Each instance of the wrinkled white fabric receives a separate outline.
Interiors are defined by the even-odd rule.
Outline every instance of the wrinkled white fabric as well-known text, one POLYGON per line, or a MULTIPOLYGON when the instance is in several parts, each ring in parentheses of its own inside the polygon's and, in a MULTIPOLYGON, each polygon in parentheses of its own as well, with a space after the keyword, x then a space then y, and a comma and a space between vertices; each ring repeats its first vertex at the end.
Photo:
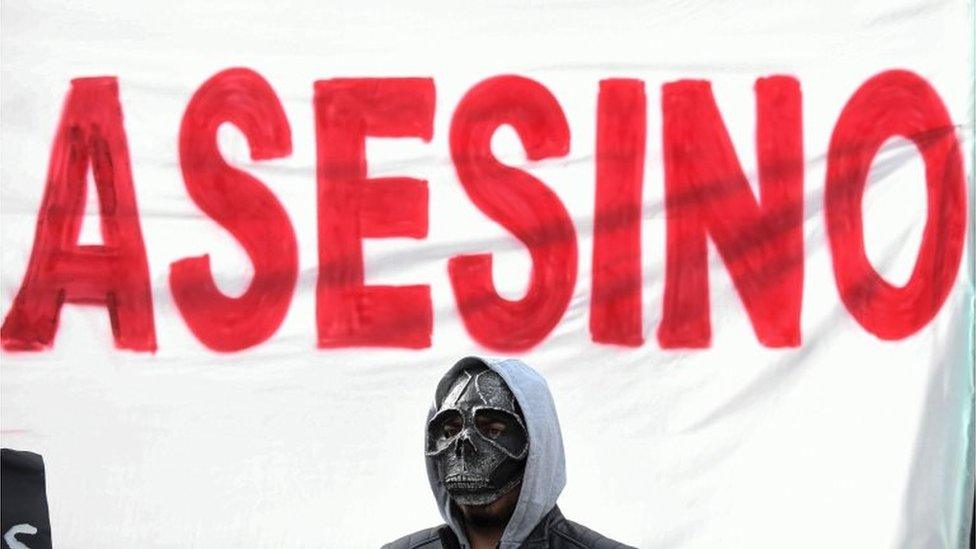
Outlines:
MULTIPOLYGON (((472 204, 458 182, 447 146, 451 116, 462 95, 483 78, 513 72, 540 81, 559 99, 571 131, 570 153, 564 157, 529 163, 514 131, 500 128, 492 143, 502 162, 528 170, 556 193, 571 215, 578 237, 578 276, 569 308, 544 342, 517 356, 544 375, 558 409, 565 449, 567 482, 558 504, 567 517, 622 542, 646 548, 962 547, 968 537, 973 489, 973 107, 973 2, 747 2, 697 1, 325 2, 4 2, 3 6, 0 156, 0 314, 6 315, 25 274, 57 120, 72 77, 117 75, 153 292, 158 353, 144 354, 115 350, 105 308, 65 305, 54 345, 48 352, 0 354, 2 446, 43 454, 53 535, 56 547, 373 547, 441 521, 426 478, 421 438, 431 394, 442 373, 463 355, 500 353, 476 345, 460 320, 446 271, 449 257, 491 252, 498 291, 513 300, 523 293, 532 263, 524 246, 472 204), (762 347, 715 248, 709 249, 712 345, 702 351, 663 350, 654 336, 661 317, 665 240, 660 85, 684 78, 708 79, 744 172, 757 190, 754 81, 772 74, 794 75, 802 85, 804 158, 804 284, 801 346, 785 350, 762 347), (883 341, 865 331, 840 303, 826 242, 823 204, 826 149, 839 112, 858 86, 876 73, 906 68, 926 77, 946 104, 965 154, 970 219, 965 254, 951 293, 932 322, 905 340, 883 341), (344 76, 430 76, 438 90, 433 139, 369 139, 369 177, 408 176, 429 181, 429 233, 425 239, 366 239, 364 249, 367 284, 429 284, 434 308, 433 343, 429 349, 315 349, 315 298, 317 263, 313 81, 344 76), (180 316, 167 284, 171 262, 209 253, 219 288, 233 296, 245 291, 253 269, 238 243, 194 205, 182 181, 176 144, 182 114, 195 89, 215 72, 232 66, 248 66, 267 78, 281 99, 292 130, 293 153, 284 159, 252 161, 243 135, 231 126, 220 129, 224 158, 263 181, 284 205, 298 238, 301 275, 286 319, 270 340, 237 354, 215 354, 196 340, 180 316), (646 85, 648 122, 642 217, 643 346, 628 348, 593 343, 588 330, 592 267, 596 98, 601 78, 640 78, 646 85)), ((867 252, 872 263, 892 284, 904 284, 912 270, 926 217, 922 160, 910 142, 893 138, 875 159, 863 204, 867 252)), ((97 202, 91 198, 82 241, 98 241, 97 202)))

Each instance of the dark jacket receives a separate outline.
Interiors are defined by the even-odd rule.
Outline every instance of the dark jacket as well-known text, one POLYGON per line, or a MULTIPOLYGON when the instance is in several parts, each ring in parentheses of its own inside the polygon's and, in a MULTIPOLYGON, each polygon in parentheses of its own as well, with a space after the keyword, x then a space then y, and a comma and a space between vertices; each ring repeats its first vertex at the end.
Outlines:
MULTIPOLYGON (((539 522, 520 547, 524 549, 633 549, 628 546, 609 539, 585 527, 564 518, 557 505, 539 522)), ((429 528, 404 537, 383 546, 383 549, 460 549, 460 544, 452 529, 445 524, 439 527, 429 528)))

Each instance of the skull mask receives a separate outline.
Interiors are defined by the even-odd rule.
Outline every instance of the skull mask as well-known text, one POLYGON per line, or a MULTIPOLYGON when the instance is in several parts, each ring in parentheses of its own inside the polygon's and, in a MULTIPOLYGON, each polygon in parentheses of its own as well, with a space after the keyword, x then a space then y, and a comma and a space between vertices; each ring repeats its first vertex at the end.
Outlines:
POLYGON ((528 451, 528 438, 523 416, 515 397, 500 375, 486 367, 463 370, 451 384, 437 410, 428 423, 426 455, 435 459, 439 478, 454 501, 464 505, 485 505, 494 501, 515 487, 522 478, 528 451))

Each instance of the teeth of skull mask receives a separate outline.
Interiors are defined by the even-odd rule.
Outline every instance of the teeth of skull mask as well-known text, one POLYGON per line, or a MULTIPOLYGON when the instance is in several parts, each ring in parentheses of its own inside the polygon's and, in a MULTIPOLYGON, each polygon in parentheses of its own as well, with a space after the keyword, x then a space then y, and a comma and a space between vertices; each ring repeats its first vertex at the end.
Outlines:
POLYGON ((451 385, 438 410, 428 423, 426 453, 435 459, 440 479, 454 502, 465 505, 485 505, 494 501, 515 487, 522 478, 529 444, 523 416, 514 395, 501 377, 495 371, 485 368, 478 370, 464 369, 451 385))

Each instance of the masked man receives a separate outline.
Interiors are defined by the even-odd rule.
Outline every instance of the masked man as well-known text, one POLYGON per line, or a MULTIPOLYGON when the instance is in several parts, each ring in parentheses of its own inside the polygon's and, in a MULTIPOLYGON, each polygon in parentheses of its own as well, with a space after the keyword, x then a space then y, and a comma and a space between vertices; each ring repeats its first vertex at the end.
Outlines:
POLYGON ((465 549, 622 548, 626 547, 564 518, 555 503, 565 484, 565 460, 560 430, 553 400, 544 379, 525 364, 515 359, 499 360, 468 357, 457 362, 439 382, 428 418, 426 437, 426 461, 428 477, 445 525, 417 532, 386 545, 390 549, 465 549))

